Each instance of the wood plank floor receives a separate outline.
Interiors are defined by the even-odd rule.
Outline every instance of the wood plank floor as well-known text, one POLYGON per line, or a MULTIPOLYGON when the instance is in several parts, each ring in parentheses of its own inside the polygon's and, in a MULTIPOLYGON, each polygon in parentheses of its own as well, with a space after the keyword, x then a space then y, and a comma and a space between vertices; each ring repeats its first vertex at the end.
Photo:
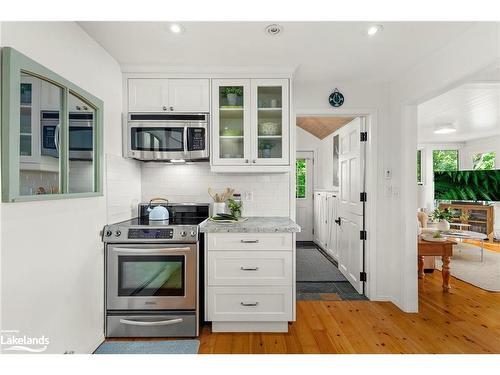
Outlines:
POLYGON ((383 302, 357 301, 298 301, 297 306, 297 321, 289 325, 289 332, 285 334, 236 333, 211 333, 210 326, 204 327, 200 338, 201 342, 200 353, 236 353, 240 354, 259 353, 388 353, 500 353, 500 293, 487 292, 452 277, 452 291, 447 294, 442 293, 440 272, 435 272, 419 282, 419 314, 404 314, 393 303, 383 302))

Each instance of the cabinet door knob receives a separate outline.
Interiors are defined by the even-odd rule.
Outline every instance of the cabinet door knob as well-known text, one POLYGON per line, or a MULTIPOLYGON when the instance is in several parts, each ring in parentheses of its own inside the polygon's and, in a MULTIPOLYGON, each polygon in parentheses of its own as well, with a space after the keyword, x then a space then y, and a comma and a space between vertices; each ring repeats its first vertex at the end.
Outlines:
POLYGON ((256 162, 256 160, 255 159, 251 162, 255 164, 256 162))
POLYGON ((171 111, 175 110, 174 109, 171 105, 169 109, 171 110, 169 111, 171 111))
POLYGON ((163 106, 162 108, 165 112, 167 110, 167 106, 163 106))
POLYGON ((249 163, 249 160, 247 159, 245 159, 245 163, 249 163))

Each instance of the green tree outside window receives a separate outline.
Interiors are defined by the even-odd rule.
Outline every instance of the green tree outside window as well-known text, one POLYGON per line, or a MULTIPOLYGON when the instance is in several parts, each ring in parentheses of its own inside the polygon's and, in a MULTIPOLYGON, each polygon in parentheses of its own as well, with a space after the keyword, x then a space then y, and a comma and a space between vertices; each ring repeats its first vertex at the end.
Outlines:
POLYGON ((459 166, 458 159, 458 150, 433 150, 433 172, 453 171, 457 171, 459 166))
POLYGON ((486 153, 480 153, 474 154, 472 158, 473 164, 473 170, 491 170, 495 169, 495 152, 488 152, 486 153))
POLYGON ((296 162, 296 198, 305 198, 306 196, 306 159, 297 159, 296 162))

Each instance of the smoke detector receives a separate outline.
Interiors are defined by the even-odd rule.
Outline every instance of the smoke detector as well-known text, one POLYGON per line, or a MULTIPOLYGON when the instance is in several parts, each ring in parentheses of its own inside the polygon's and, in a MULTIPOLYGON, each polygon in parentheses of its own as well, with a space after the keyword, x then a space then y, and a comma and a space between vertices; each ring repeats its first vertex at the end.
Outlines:
POLYGON ((282 32, 282 28, 280 25, 276 24, 270 24, 265 28, 265 32, 269 35, 271 36, 275 36, 281 33, 282 32))

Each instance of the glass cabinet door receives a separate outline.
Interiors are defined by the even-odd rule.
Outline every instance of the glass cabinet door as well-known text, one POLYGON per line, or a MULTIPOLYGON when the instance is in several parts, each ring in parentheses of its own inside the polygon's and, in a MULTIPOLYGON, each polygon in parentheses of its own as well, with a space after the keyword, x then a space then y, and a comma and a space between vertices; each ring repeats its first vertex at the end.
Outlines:
POLYGON ((253 128, 255 129, 256 137, 254 137, 254 163, 265 164, 286 164, 288 161, 288 93, 286 80, 268 80, 253 80, 252 89, 254 101, 253 105, 254 109, 253 128))
POLYGON ((249 162, 249 143, 250 139, 249 128, 249 85, 248 80, 215 80, 213 83, 214 113, 214 130, 215 134, 214 151, 214 160, 220 164, 245 164, 249 162))
POLYGON ((38 90, 37 84, 39 84, 36 78, 26 74, 22 74, 20 88, 20 155, 25 162, 34 155, 34 143, 36 135, 34 133, 36 122, 36 118, 37 112, 36 107, 37 94, 38 90))

